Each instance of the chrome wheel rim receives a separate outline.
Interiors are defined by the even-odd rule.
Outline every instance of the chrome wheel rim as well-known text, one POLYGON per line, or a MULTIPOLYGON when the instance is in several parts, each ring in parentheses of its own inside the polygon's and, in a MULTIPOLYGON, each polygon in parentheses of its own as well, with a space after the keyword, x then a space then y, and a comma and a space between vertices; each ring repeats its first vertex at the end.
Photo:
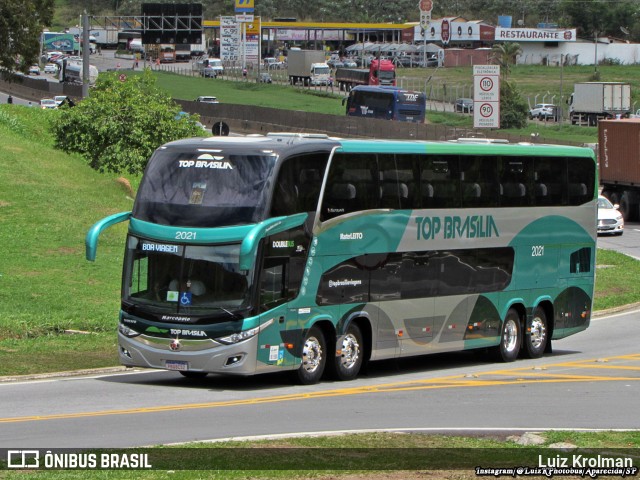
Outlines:
POLYGON ((546 337, 546 327, 543 321, 539 317, 535 317, 531 323, 530 336, 530 343, 532 347, 537 349, 541 347, 546 337))
POLYGON ((517 345, 518 333, 518 328, 514 320, 511 319, 507 321, 504 329, 503 338, 503 346, 507 352, 512 352, 516 349, 517 345))
POLYGON ((360 355, 360 346, 356 337, 352 334, 348 334, 344 336, 342 341, 341 352, 341 364, 344 369, 350 369, 354 367, 357 363, 359 359, 360 355))
POLYGON ((318 369, 322 360, 322 347, 318 339, 312 336, 305 341, 302 354, 302 366, 307 372, 312 373, 318 369))

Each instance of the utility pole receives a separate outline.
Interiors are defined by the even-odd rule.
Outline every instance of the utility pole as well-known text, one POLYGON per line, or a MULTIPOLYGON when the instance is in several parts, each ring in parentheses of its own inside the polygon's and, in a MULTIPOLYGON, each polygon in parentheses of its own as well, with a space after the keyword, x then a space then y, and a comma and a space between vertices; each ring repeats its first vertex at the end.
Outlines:
POLYGON ((83 20, 82 24, 83 28, 82 37, 82 56, 83 60, 82 65, 83 66, 82 71, 82 98, 84 99, 89 96, 90 58, 89 24, 89 18, 85 9, 83 16, 83 20))

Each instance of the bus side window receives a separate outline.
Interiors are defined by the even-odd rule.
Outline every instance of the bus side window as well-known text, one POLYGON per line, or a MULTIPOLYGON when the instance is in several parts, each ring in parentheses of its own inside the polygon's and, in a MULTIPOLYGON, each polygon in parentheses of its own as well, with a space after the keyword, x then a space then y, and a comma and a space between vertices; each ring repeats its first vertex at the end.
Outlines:
POLYGON ((456 208, 460 206, 460 179, 457 156, 444 156, 440 157, 424 156, 420 165, 421 175, 421 181, 422 203, 424 207, 441 208, 456 208), (426 195, 432 195, 428 198, 426 195))
POLYGON ((263 265, 260 282, 260 305, 262 311, 272 308, 286 301, 286 269, 288 261, 287 257, 265 257, 263 265))
POLYGON ((342 214, 358 211, 378 208, 380 200, 380 184, 376 179, 378 175, 375 155, 366 154, 356 155, 343 154, 335 156, 328 177, 321 209, 321 219, 326 220, 342 214))
POLYGON ((566 204, 563 200, 565 192, 566 176, 566 160, 559 158, 536 158, 534 164, 534 168, 537 175, 537 184, 544 184, 547 192, 545 196, 536 196, 536 205, 553 206, 560 206, 566 204))
POLYGON ((568 158, 568 183, 569 205, 581 205, 593 199, 594 195, 594 186, 595 180, 592 166, 593 160, 586 158, 568 158))
POLYGON ((529 204, 530 190, 528 187, 529 181, 527 173, 529 170, 530 162, 526 162, 521 159, 506 157, 501 159, 500 188, 500 205, 508 207, 515 206, 523 206, 529 204))
POLYGON ((301 210, 307 212, 316 210, 319 196, 322 179, 320 170, 315 169, 301 169, 298 185, 298 191, 301 210))
POLYGON ((281 167, 278 173, 277 179, 275 183, 272 196, 271 217, 292 215, 298 211, 298 189, 296 185, 297 181, 294 177, 295 173, 295 162, 292 160, 287 160, 281 167))
POLYGON ((289 158, 284 162, 280 168, 274 188, 272 199, 271 216, 284 216, 316 210, 323 176, 328 159, 327 154, 308 154, 289 158))

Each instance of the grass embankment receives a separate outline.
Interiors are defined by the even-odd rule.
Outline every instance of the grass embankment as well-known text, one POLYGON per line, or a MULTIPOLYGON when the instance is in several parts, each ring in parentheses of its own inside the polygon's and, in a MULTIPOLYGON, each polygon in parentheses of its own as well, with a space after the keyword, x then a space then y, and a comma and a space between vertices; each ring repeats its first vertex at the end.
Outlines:
MULTIPOLYGON (((48 120, 60 112, 3 105, 0 109, 0 243, 3 249, 0 262, 0 376, 40 373, 117 365, 117 357, 115 344, 125 224, 116 225, 102 234, 96 263, 87 262, 84 257, 84 238, 91 225, 107 215, 132 209, 132 200, 115 175, 100 174, 89 168, 81 158, 67 155, 53 148, 53 142, 47 130, 48 120)), ((608 308, 633 302, 640 298, 640 263, 620 254, 599 250, 598 263, 607 267, 598 270, 595 309, 608 308)), ((139 178, 128 178, 132 184, 137 185, 139 178)))

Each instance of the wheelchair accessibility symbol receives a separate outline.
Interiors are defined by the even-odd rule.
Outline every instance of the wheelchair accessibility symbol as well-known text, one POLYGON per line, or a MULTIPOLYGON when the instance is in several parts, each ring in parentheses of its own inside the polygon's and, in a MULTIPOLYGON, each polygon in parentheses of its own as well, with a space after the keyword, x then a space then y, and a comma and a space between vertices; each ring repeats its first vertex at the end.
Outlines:
POLYGON ((184 306, 188 306, 191 305, 192 301, 192 293, 190 292, 182 292, 180 296, 180 304, 184 306))

